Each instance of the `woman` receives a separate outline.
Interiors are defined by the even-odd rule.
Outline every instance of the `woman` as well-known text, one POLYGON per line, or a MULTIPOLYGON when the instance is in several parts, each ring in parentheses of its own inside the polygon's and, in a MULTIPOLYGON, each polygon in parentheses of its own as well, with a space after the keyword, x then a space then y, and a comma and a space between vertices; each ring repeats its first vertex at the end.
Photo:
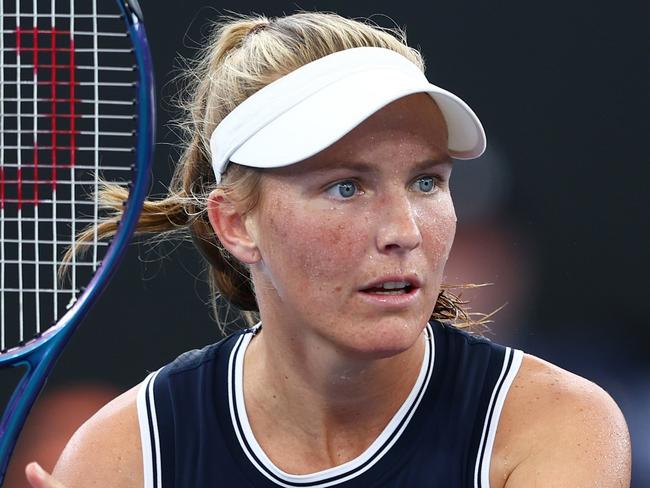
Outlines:
MULTIPOLYGON (((169 232, 187 229, 210 264, 210 279, 217 292, 252 316, 259 311, 260 323, 201 351, 188 352, 103 408, 77 432, 63 452, 52 477, 32 463, 26 469, 33 487, 283 486, 402 487, 444 486, 503 487, 544 486, 629 486, 630 448, 625 421, 612 399, 596 385, 541 360, 471 335, 438 319, 469 320, 454 297, 441 287, 444 267, 454 236, 456 220, 449 188, 452 158, 470 159, 481 155, 486 143, 480 122, 463 101, 426 81, 420 54, 406 45, 402 36, 331 14, 303 13, 278 19, 246 18, 229 21, 218 30, 196 72, 189 122, 190 138, 167 199, 146 205, 140 232, 169 232)), ((124 195, 114 188, 104 195, 118 207, 124 195)))

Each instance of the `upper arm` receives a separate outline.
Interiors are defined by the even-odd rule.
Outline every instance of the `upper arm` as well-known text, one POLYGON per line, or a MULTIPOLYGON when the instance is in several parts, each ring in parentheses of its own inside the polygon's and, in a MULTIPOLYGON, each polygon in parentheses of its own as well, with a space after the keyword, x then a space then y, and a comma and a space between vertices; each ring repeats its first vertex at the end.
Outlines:
POLYGON ((69 441, 58 461, 53 473, 54 477, 68 488, 85 488, 95 486, 99 487, 110 486, 114 488, 141 488, 143 484, 142 454, 137 413, 136 400, 138 387, 135 387, 113 400, 82 425, 69 441))
POLYGON ((519 392, 518 407, 525 420, 520 416, 521 435, 518 439, 520 459, 505 481, 505 488, 515 488, 535 486, 566 488, 593 487, 630 487, 631 455, 629 434, 622 413, 612 398, 601 388, 589 381, 535 358, 528 358, 532 364, 528 376, 529 387, 526 393, 519 392))

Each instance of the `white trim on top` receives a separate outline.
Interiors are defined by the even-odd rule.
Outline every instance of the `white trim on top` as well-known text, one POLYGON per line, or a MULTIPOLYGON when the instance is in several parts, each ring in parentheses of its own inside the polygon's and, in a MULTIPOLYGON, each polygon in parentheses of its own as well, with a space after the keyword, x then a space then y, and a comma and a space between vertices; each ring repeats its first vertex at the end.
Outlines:
POLYGON ((243 394, 243 361, 246 349, 252 338, 252 334, 243 335, 233 349, 229 362, 228 390, 231 419, 239 442, 251 463, 263 474, 277 485, 289 488, 295 488, 296 485, 323 488, 339 484, 362 474, 378 462, 399 438, 411 420, 427 388, 432 375, 435 353, 435 345, 433 331, 428 323, 426 330, 425 353, 418 377, 406 400, 374 442, 358 457, 339 466, 304 475, 296 475, 287 473, 276 466, 264 452, 254 436, 246 412, 243 394), (242 427, 243 435, 237 427, 237 419, 242 427), (234 368, 235 385, 231 385, 234 368), (249 451, 246 444, 250 446, 253 452, 249 451), (362 469, 356 469, 365 464, 362 469), (336 481, 331 479, 337 477, 336 481))
POLYGON ((490 478, 489 480, 492 451, 501 414, 507 395, 514 380, 519 370, 523 357, 523 352, 520 350, 515 350, 508 347, 504 356, 502 369, 498 379, 495 384, 489 404, 487 409, 480 443, 477 454, 475 465, 474 488, 490 488, 490 478), (508 368, 510 356, 512 356, 512 361, 508 368), (484 450, 484 455, 481 462, 481 454, 484 450))
POLYGON ((137 409, 140 431, 143 465, 144 488, 162 488, 161 473, 161 467, 160 446, 155 405, 153 395, 153 387, 155 379, 160 370, 159 370, 148 375, 146 379, 141 383, 137 396, 137 409), (151 409, 151 423, 153 427, 154 447, 151 443, 151 432, 149 428, 149 413, 147 407, 147 396, 149 398, 151 409), (156 458, 156 466, 157 484, 154 486, 153 469, 153 458, 154 454, 156 458))

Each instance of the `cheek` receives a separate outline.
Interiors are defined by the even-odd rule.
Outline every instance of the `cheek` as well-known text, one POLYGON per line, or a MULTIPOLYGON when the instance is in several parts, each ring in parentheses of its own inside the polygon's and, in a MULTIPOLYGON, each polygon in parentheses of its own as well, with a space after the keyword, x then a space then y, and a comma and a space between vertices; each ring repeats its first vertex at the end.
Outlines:
MULTIPOLYGON (((267 267, 274 277, 286 276, 285 286, 303 286, 318 280, 325 286, 325 279, 346 276, 354 263, 359 261, 360 257, 367 252, 367 229, 336 210, 321 212, 277 200, 269 206, 266 219, 266 228, 262 232, 265 238, 260 247, 267 267)), ((281 283, 275 282, 276 287, 282 287, 281 283)))
POLYGON ((448 257, 454 240, 457 220, 453 203, 451 198, 448 194, 441 198, 435 201, 435 209, 428 208, 426 213, 422 214, 420 222, 424 250, 427 256, 433 261, 431 264, 434 269, 443 269, 448 257))
MULTIPOLYGON (((381 212, 371 213, 360 211, 350 213, 339 209, 317 209, 301 205, 293 201, 277 198, 268 201, 260 217, 262 240, 259 244, 268 278, 281 296, 298 292, 302 295, 309 293, 338 293, 354 276, 355 270, 371 265, 373 257, 368 244, 375 241, 371 230, 377 226, 376 218, 381 212)), ((422 252, 413 256, 411 264, 432 270, 440 279, 454 239, 456 224, 456 217, 452 200, 448 194, 444 194, 416 210, 418 223, 422 237, 422 252)))

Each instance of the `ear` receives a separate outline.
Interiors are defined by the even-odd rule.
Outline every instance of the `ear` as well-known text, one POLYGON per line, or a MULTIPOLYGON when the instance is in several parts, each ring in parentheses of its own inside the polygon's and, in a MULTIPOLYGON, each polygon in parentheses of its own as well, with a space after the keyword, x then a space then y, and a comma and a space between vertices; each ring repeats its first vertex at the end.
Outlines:
POLYGON ((209 220, 214 231, 219 240, 225 248, 236 258, 241 262, 245 264, 255 264, 261 259, 261 255, 255 241, 255 237, 246 225, 246 221, 250 216, 242 215, 237 209, 233 202, 228 199, 222 190, 216 189, 208 196, 207 209, 209 220))

